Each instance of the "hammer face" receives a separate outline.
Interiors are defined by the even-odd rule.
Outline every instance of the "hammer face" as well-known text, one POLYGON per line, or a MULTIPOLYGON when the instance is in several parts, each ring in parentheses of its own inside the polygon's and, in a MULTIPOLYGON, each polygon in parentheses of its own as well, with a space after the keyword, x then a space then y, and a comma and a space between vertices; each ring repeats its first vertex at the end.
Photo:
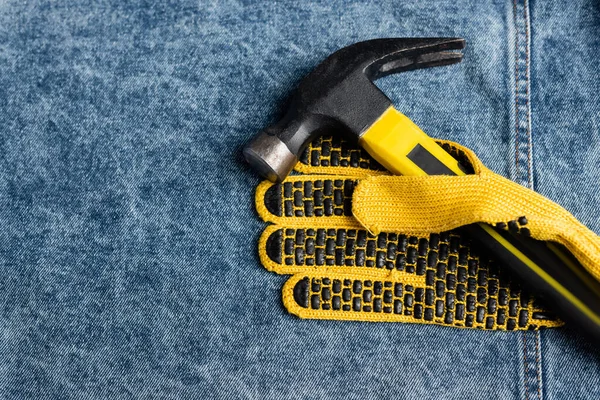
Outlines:
POLYGON ((263 131, 250 143, 244 148, 243 153, 246 160, 260 175, 274 182, 282 182, 299 160, 278 137, 274 135, 270 135, 263 131))

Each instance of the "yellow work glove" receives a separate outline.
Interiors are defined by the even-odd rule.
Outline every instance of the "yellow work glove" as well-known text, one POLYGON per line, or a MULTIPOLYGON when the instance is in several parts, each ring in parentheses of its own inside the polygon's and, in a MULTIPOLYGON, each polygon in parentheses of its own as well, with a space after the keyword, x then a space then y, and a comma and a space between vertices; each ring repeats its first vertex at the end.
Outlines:
MULTIPOLYGON (((479 257, 467 238, 449 228, 431 229, 424 233, 423 225, 409 225, 410 229, 400 229, 394 224, 405 212, 404 208, 411 207, 411 221, 420 221, 421 207, 398 202, 387 220, 384 214, 391 200, 385 198, 389 189, 396 196, 402 183, 391 176, 363 150, 336 138, 323 137, 310 144, 295 169, 303 174, 290 176, 282 183, 261 182, 256 193, 256 207, 262 219, 273 224, 266 227, 259 241, 260 259, 265 268, 280 274, 293 274, 282 289, 283 303, 289 312, 302 318, 423 323, 472 328, 503 330, 534 329, 563 325, 551 312, 544 309, 528 294, 522 291, 504 267, 489 259, 479 257), (368 230, 352 214, 358 214, 368 230), (373 185, 375 193, 366 185, 373 185)), ((457 158, 462 154, 447 143, 443 146, 457 158)), ((413 188, 404 184, 404 191, 413 192, 413 188)))

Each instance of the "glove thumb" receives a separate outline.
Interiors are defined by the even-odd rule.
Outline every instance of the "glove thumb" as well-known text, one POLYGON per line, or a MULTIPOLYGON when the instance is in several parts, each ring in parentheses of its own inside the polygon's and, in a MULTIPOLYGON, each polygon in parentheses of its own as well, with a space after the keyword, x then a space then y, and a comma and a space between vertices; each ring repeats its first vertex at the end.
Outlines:
POLYGON ((498 175, 485 167, 472 151, 455 143, 448 143, 461 153, 462 162, 468 161, 475 174, 460 176, 373 176, 360 181, 353 193, 352 211, 356 219, 371 232, 375 234, 384 231, 398 231, 413 235, 425 235, 435 232, 445 231, 469 224, 483 222, 540 240, 557 242, 566 247, 596 278, 600 280, 600 238, 559 205, 539 194, 498 175))

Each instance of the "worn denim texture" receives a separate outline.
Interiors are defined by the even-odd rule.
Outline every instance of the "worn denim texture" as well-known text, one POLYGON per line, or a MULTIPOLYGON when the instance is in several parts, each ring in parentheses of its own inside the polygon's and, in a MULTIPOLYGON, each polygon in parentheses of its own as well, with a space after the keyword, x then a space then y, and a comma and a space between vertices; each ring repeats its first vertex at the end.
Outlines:
POLYGON ((95 398, 294 399, 341 398, 531 399, 600 398, 600 357, 590 344, 568 329, 524 333, 487 332, 430 326, 300 320, 284 312, 279 289, 286 278, 265 272, 257 258, 257 239, 264 226, 253 209, 253 192, 260 179, 242 162, 241 147, 260 129, 275 119, 282 102, 301 78, 333 50, 363 39, 394 36, 460 36, 469 41, 463 64, 390 76, 377 83, 400 109, 432 136, 456 140, 474 149, 487 166, 558 201, 596 232, 600 232, 598 213, 600 156, 600 4, 596 0, 394 1, 157 1, 77 1, 5 0, 0 7, 0 398, 65 399, 95 398))

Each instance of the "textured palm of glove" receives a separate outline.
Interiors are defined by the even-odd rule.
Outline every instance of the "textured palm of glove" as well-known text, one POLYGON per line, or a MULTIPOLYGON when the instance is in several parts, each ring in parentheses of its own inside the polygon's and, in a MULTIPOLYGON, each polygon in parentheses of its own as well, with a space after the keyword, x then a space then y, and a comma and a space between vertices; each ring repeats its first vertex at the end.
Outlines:
MULTIPOLYGON (((425 323, 461 327, 502 330, 533 329, 563 325, 551 313, 545 310, 528 294, 522 291, 503 267, 486 257, 480 257, 472 246, 469 239, 455 230, 415 235, 393 229, 382 229, 376 234, 370 233, 353 215, 352 198, 356 184, 364 180, 390 178, 388 173, 363 150, 335 138, 323 137, 312 143, 304 153, 295 169, 304 174, 290 176, 282 183, 261 182, 256 193, 256 207, 263 220, 274 223, 265 229, 259 242, 260 260, 268 270, 281 274, 294 274, 283 286, 283 302, 288 311, 302 318, 425 323)), ((444 144, 445 148, 456 156, 460 156, 452 146, 444 144)))

